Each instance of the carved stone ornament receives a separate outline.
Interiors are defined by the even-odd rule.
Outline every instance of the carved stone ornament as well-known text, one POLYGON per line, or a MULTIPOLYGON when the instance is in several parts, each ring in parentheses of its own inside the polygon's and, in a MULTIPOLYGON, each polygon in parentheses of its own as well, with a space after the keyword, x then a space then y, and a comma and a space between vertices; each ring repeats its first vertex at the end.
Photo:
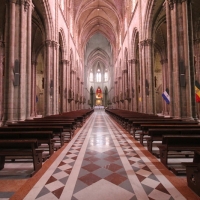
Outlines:
POLYGON ((120 100, 123 104, 124 100, 122 91, 121 90, 120 95, 120 100))
POLYGON ((130 101, 131 100, 130 93, 130 89, 128 87, 124 93, 124 99, 130 101))
POLYGON ((116 98, 116 102, 119 102, 119 95, 117 95, 116 98))
POLYGON ((71 87, 69 90, 69 96, 68 100, 69 104, 73 99, 74 101, 74 93, 71 87))
POLYGON ((114 96, 112 99, 112 103, 114 103, 115 105, 116 101, 116 97, 114 96))
POLYGON ((83 95, 83 104, 87 103, 86 102, 86 99, 83 95))
POLYGON ((76 93, 75 98, 75 102, 78 103, 80 99, 78 98, 80 98, 78 93, 77 95, 76 93))

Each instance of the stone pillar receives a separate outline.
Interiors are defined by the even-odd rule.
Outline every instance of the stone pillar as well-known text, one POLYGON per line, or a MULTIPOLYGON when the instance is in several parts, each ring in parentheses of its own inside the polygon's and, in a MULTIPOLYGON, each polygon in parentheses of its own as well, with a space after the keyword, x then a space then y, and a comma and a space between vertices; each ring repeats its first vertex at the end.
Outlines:
POLYGON ((172 109, 174 110, 174 117, 177 118, 193 119, 195 112, 195 103, 194 80, 194 74, 193 57, 192 40, 193 42, 192 35, 192 24, 190 9, 190 4, 188 0, 183 0, 175 2, 171 0, 169 0, 167 6, 170 6, 169 14, 171 17, 171 32, 173 48, 172 59, 172 71, 173 85, 177 87, 172 87, 173 97, 172 101, 174 102, 172 109))
POLYGON ((136 68, 137 60, 135 59, 133 59, 129 61, 131 68, 131 79, 132 81, 130 85, 130 91, 132 102, 132 110, 135 112, 139 111, 138 110, 138 106, 137 101, 138 103, 137 87, 137 77, 136 68))
POLYGON ((115 103, 115 108, 118 108, 118 102, 116 102, 116 98, 118 94, 117 85, 118 82, 116 80, 114 83, 115 85, 114 86, 115 88, 114 89, 115 103))
MULTIPOLYGON (((166 91, 166 88, 170 89, 169 88, 168 73, 168 69, 167 60, 161 60, 160 62, 162 66, 162 81, 163 79, 162 88, 162 92, 166 91)), ((163 115, 169 115, 169 106, 164 100, 162 101, 163 115)))
POLYGON ((168 63, 168 69, 169 85, 169 89, 170 95, 169 93, 170 99, 169 110, 169 114, 170 116, 174 116, 174 112, 173 107, 174 107, 174 103, 173 98, 174 100, 173 85, 174 85, 172 76, 173 74, 173 65, 172 60, 173 53, 172 48, 173 50, 172 43, 172 28, 171 11, 170 6, 168 0, 167 0, 165 6, 166 4, 166 12, 167 30, 167 53, 168 59, 167 57, 168 63))
POLYGON ((1 40, 0 42, 0 125, 1 125, 3 118, 3 75, 4 65, 3 61, 5 60, 3 60, 4 50, 4 44, 1 40))
POLYGON ((145 58, 146 60, 145 53, 145 43, 146 41, 144 40, 140 42, 140 56, 141 54, 140 59, 141 66, 140 73, 140 97, 139 97, 140 99, 139 104, 140 108, 139 111, 145 113, 147 112, 146 103, 146 99, 145 82, 146 73, 145 62, 145 58))
POLYGON ((52 79, 51 78, 51 48, 52 44, 51 40, 48 40, 44 43, 46 44, 45 49, 46 50, 45 53, 46 56, 45 61, 45 68, 44 87, 45 90, 44 95, 45 93, 44 100, 45 104, 44 105, 45 115, 51 115, 52 113, 52 95, 50 93, 50 83, 52 79))
MULTIPOLYGON (((32 116, 32 103, 33 99, 32 92, 30 92, 32 89, 31 80, 32 82, 32 65, 31 61, 32 49, 31 45, 32 39, 32 10, 33 12, 32 0, 29 0, 29 5, 27 4, 28 7, 27 8, 27 27, 27 92, 26 90, 27 96, 27 110, 26 117, 29 118, 32 116)), ((36 97, 34 97, 34 101, 36 101, 36 97)))
POLYGON ((66 63, 66 112, 69 112, 70 110, 70 104, 68 100, 69 98, 69 90, 71 86, 70 83, 70 63, 68 60, 66 63))
POLYGON ((124 109, 128 110, 128 107, 129 103, 126 99, 125 101, 125 92, 127 92, 128 86, 128 69, 126 69, 123 71, 124 77, 124 86, 123 90, 124 102, 124 109))
POLYGON ((60 72, 62 75, 62 85, 60 85, 60 99, 61 113, 66 112, 67 110, 67 104, 66 106, 67 102, 66 100, 67 98, 67 82, 66 84, 67 80, 66 74, 67 70, 66 72, 67 68, 67 62, 69 61, 65 60, 62 60, 61 63, 61 68, 60 72))
POLYGON ((83 109, 83 99, 84 95, 83 91, 84 87, 84 82, 82 80, 81 85, 81 89, 82 103, 80 109, 83 109))
POLYGON ((153 100, 154 98, 153 81, 153 47, 153 43, 152 39, 148 39, 147 38, 145 47, 146 51, 146 65, 146 76, 145 80, 146 86, 145 84, 146 90, 149 90, 148 91, 149 94, 146 94, 146 110, 148 114, 153 114, 155 109, 154 108, 153 100), (149 86, 148 87, 148 89, 147 89, 147 85, 149 86), (148 82, 148 84, 146 82, 147 80, 148 82))
MULTIPOLYGON (((31 91, 31 117, 33 117, 37 115, 36 99, 36 67, 37 63, 36 61, 32 61, 31 74, 31 90, 29 92, 31 91)), ((39 99, 39 95, 37 98, 39 99)))
POLYGON ((118 77, 118 86, 117 91, 118 89, 119 103, 119 109, 122 109, 120 98, 120 94, 122 91, 122 77, 118 77))
POLYGON ((6 61, 5 74, 5 95, 4 102, 5 116, 4 120, 8 122, 12 122, 13 121, 14 103, 14 88, 13 84, 14 76, 13 71, 15 63, 15 56, 14 58, 15 52, 15 17, 16 5, 16 1, 14 0, 10 0, 8 3, 9 16, 8 16, 7 20, 8 28, 7 30, 9 34, 7 40, 8 38, 8 52, 6 61))
POLYGON ((57 114, 58 112, 58 105, 59 101, 58 103, 59 91, 59 84, 58 82, 60 78, 59 75, 59 71, 58 54, 58 48, 59 46, 57 42, 53 41, 52 44, 52 49, 53 59, 52 57, 53 61, 52 60, 53 64, 53 68, 52 71, 53 77, 52 75, 53 81, 53 93, 52 98, 53 96, 52 100, 53 104, 52 102, 52 114, 57 114))
POLYGON ((133 99, 131 93, 132 95, 132 80, 133 82, 132 75, 132 65, 130 61, 131 60, 127 61, 128 63, 128 84, 129 92, 129 96, 131 99, 130 101, 129 99, 128 106, 128 110, 133 111, 133 106, 132 108, 133 104, 133 99))
POLYGON ((27 91, 27 53, 28 47, 27 49, 28 44, 27 40, 31 38, 27 38, 27 16, 28 18, 27 9, 27 4, 28 2, 24 0, 21 0, 20 15, 20 22, 19 33, 20 31, 19 38, 20 43, 19 47, 20 57, 19 55, 20 67, 20 77, 19 96, 19 120, 23 120, 26 119, 26 111, 28 104, 27 105, 29 99, 26 97, 28 96, 27 91))

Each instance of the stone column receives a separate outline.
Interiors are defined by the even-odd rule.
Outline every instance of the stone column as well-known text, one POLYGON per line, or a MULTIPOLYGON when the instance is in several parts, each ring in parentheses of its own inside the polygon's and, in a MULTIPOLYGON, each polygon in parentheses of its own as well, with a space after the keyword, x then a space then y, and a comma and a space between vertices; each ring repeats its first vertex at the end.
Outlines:
POLYGON ((193 57, 192 40, 193 42, 192 33, 192 24, 190 9, 190 3, 186 0, 182 0, 176 2, 169 0, 170 11, 171 19, 171 31, 173 48, 172 61, 173 66, 172 70, 173 84, 177 87, 173 87, 173 91, 174 98, 171 100, 175 103, 173 104, 174 116, 175 118, 179 118, 192 119, 195 114, 195 103, 194 80, 194 76, 193 57))
POLYGON ((57 42, 55 41, 53 41, 52 44, 53 64, 52 75, 53 73, 52 79, 53 77, 53 93, 52 98, 53 96, 52 100, 53 104, 52 102, 52 114, 57 114, 58 112, 58 104, 59 88, 59 84, 58 82, 60 78, 59 75, 59 71, 58 54, 58 48, 59 46, 57 42))
POLYGON ((118 103, 116 102, 116 98, 118 94, 117 89, 117 83, 119 82, 115 81, 114 84, 115 84, 114 86, 115 88, 114 89, 115 101, 115 105, 116 103, 115 107, 118 108, 118 103))
POLYGON ((146 94, 146 110, 148 114, 153 114, 155 109, 154 108, 153 100, 154 98, 153 81, 153 43, 152 39, 148 39, 147 38, 145 47, 146 51, 146 65, 146 73, 145 84, 147 80, 148 82, 148 89, 146 88, 147 89, 149 94, 146 94))
MULTIPOLYGON (((163 79, 162 86, 162 91, 163 93, 166 89, 167 88, 169 89, 168 73, 168 69, 167 60, 161 60, 160 62, 162 66, 162 81, 163 79)), ((163 115, 169 115, 169 106, 164 100, 162 101, 163 115)))
POLYGON ((173 57, 173 53, 172 48, 173 50, 172 43, 172 29, 171 10, 169 2, 169 0, 166 0, 166 12, 167 30, 167 53, 168 59, 167 57, 168 63, 168 71, 169 83, 170 99, 169 110, 169 114, 170 116, 174 116, 174 112, 173 107, 174 107, 174 103, 173 98, 174 100, 173 86, 174 84, 172 76, 173 76, 173 66, 172 59, 173 61, 172 55, 173 57))
POLYGON ((10 122, 14 121, 13 120, 14 99, 14 88, 13 84, 14 76, 13 71, 15 63, 15 56, 14 58, 15 52, 15 17, 16 5, 16 1, 14 0, 10 0, 8 3, 8 5, 9 15, 7 19, 8 27, 8 51, 7 57, 6 62, 7 60, 5 71, 5 96, 4 101, 5 117, 5 121, 10 122))
MULTIPOLYGON (((31 91, 31 117, 33 117, 37 115, 36 99, 36 67, 37 63, 36 61, 32 61, 31 74, 31 90, 29 92, 31 91)), ((39 99, 39 95, 37 98, 39 99)))
POLYGON ((45 53, 46 57, 45 62, 46 62, 45 64, 45 68, 44 87, 45 90, 44 95, 45 93, 44 100, 45 104, 44 105, 45 115, 51 115, 52 113, 52 96, 50 94, 50 90, 51 74, 51 50, 52 44, 51 40, 48 40, 44 43, 46 44, 45 49, 46 50, 45 53))
POLYGON ((67 102, 66 100, 67 98, 67 82, 66 84, 67 80, 66 74, 67 70, 67 62, 69 61, 65 60, 62 60, 61 63, 61 69, 63 70, 59 71, 62 73, 62 85, 60 85, 60 92, 61 90, 60 99, 61 113, 66 112, 67 110, 67 104, 66 106, 67 102))
POLYGON ((69 96, 69 90, 71 86, 70 83, 70 63, 68 60, 66 63, 66 112, 69 112, 70 110, 70 104, 68 100, 69 96))
POLYGON ((146 57, 145 54, 145 45, 146 41, 144 40, 140 42, 140 56, 141 54, 140 59, 141 66, 140 73, 140 95, 139 99, 140 97, 139 105, 140 107, 139 112, 147 113, 145 112, 147 112, 146 103, 146 99, 145 82, 146 73, 145 62, 146 57))
POLYGON ((3 118, 3 75, 4 65, 3 61, 5 60, 3 60, 4 50, 4 44, 1 40, 0 42, 0 125, 1 125, 3 118))
POLYGON ((118 83, 117 92, 119 97, 119 101, 118 106, 119 104, 119 109, 122 109, 120 99, 120 94, 122 91, 122 78, 120 77, 118 77, 118 83))
POLYGON ((126 99, 125 101, 125 95, 124 95, 126 91, 127 93, 128 85, 128 71, 126 68, 124 71, 124 87, 123 91, 124 101, 124 109, 128 110, 128 107, 129 103, 126 99))
MULTIPOLYGON (((31 83, 32 79, 32 65, 31 60, 32 54, 31 50, 32 50, 31 44, 32 40, 32 10, 33 12, 32 0, 29 0, 29 5, 27 1, 26 3, 28 15, 27 18, 27 92, 26 90, 27 96, 27 110, 26 117, 29 118, 32 116, 32 103, 33 97, 31 92, 30 92, 32 89, 31 83)), ((36 102, 36 97, 34 99, 36 102)))
POLYGON ((27 91, 27 82, 26 78, 27 74, 27 41, 31 38, 27 38, 27 1, 23 0, 21 0, 20 15, 20 22, 19 33, 20 31, 19 38, 20 43, 19 47, 20 57, 19 55, 20 67, 20 77, 19 96, 19 120, 23 120, 26 118, 27 100, 28 100, 27 97, 28 96, 27 91))
POLYGON ((132 75, 132 65, 130 61, 131 60, 127 61, 128 63, 128 84, 129 92, 129 96, 131 99, 130 101, 129 99, 128 106, 128 110, 133 111, 133 106, 132 108, 133 102, 132 104, 133 100, 131 93, 132 95, 131 90, 132 92, 132 80, 133 82, 132 75))
POLYGON ((83 102, 84 92, 83 94, 84 83, 85 82, 81 81, 81 89, 82 103, 80 109, 83 109, 83 102))
POLYGON ((135 59, 133 59, 129 61, 131 68, 131 79, 132 81, 130 87, 130 91, 132 102, 132 110, 135 112, 139 111, 138 110, 138 106, 137 101, 138 103, 137 87, 137 77, 136 68, 137 60, 135 59))

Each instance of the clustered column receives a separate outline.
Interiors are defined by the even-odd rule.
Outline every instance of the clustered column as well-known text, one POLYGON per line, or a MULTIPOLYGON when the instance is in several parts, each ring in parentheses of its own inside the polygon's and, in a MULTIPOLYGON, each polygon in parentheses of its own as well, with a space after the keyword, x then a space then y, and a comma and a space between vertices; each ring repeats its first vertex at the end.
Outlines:
POLYGON ((195 113, 193 106, 195 100, 194 85, 194 71, 193 62, 192 39, 190 8, 190 3, 186 0, 176 1, 168 0, 167 2, 166 9, 167 19, 168 37, 173 38, 168 41, 168 47, 172 52, 168 56, 169 65, 170 71, 170 75, 172 75, 172 79, 170 81, 170 86, 171 106, 170 110, 173 110, 173 114, 175 118, 182 118, 191 119, 194 117, 195 113), (192 95, 192 98, 187 99, 184 97, 192 95), (173 43, 173 48, 171 47, 173 43))
MULTIPOLYGON (((36 61, 32 61, 31 74, 31 91, 30 89, 31 93, 30 92, 31 96, 31 117, 33 117, 37 115, 36 99, 36 67, 37 63, 36 61)), ((39 98, 38 96, 37 98, 39 98)))
POLYGON ((14 75, 13 73, 15 60, 14 56, 15 40, 15 15, 16 5, 16 1, 10 0, 7 5, 9 12, 8 11, 6 20, 8 25, 8 27, 6 31, 10 33, 8 36, 8 53, 6 61, 5 74, 5 84, 4 92, 5 90, 4 103, 4 108, 8 108, 5 111, 4 116, 6 121, 10 122, 13 121, 13 117, 14 109, 13 111, 14 105, 14 89, 13 85, 14 75))
POLYGON ((0 125, 1 125, 3 118, 3 86, 2 88, 3 84, 3 71, 4 65, 3 63, 4 59, 3 61, 4 48, 4 44, 1 40, 0 43, 0 125))
POLYGON ((46 46, 45 50, 46 54, 45 52, 46 57, 45 62, 45 73, 44 82, 45 94, 44 98, 46 99, 44 101, 45 103, 44 107, 45 111, 45 115, 51 115, 52 107, 52 94, 50 93, 51 81, 51 76, 52 72, 50 71, 52 71, 51 66, 51 46, 52 44, 50 40, 47 40, 45 44, 46 46))

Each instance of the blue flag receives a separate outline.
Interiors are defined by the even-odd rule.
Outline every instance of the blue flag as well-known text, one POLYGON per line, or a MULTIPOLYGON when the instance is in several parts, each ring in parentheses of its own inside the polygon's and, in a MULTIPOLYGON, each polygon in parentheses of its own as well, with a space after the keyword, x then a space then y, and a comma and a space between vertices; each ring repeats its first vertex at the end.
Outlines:
POLYGON ((166 91, 165 90, 162 94, 163 99, 167 102, 165 103, 169 104, 170 102, 170 97, 167 91, 167 88, 166 91))

